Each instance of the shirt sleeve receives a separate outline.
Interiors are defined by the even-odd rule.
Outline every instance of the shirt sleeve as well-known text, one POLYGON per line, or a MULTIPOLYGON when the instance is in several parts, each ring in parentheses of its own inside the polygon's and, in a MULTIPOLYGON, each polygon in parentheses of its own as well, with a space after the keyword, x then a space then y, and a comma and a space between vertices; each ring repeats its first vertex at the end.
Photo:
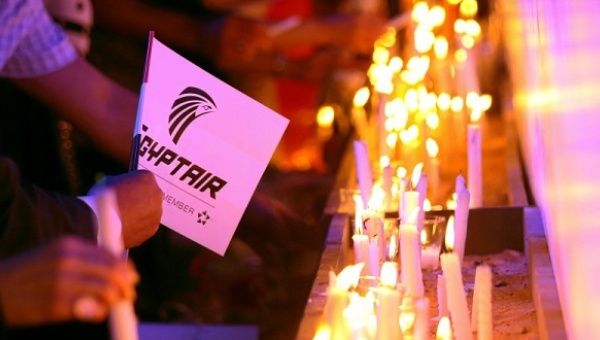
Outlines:
POLYGON ((27 78, 41 76, 60 70, 76 59, 77 53, 60 27, 54 23, 44 8, 42 0, 3 0, 0 6, 0 76, 15 78, 27 78))

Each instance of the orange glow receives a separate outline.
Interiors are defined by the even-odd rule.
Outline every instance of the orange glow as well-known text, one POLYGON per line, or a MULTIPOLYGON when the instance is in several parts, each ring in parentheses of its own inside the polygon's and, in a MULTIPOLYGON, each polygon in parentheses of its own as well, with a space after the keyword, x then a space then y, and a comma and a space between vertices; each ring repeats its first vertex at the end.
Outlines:
POLYGON ((448 251, 452 251, 454 249, 455 239, 454 221, 454 217, 452 214, 448 220, 446 228, 445 241, 445 246, 448 251))

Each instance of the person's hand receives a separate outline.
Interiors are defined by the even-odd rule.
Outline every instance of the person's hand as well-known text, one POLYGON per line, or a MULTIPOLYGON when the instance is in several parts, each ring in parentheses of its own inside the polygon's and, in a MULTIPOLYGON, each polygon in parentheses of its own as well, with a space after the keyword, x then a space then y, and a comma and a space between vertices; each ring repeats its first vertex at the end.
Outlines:
POLYGON ((138 276, 131 264, 121 259, 117 259, 106 251, 86 241, 73 237, 63 237, 45 246, 4 261, 0 262, 0 304, 6 325, 13 327, 30 326, 75 320, 90 322, 99 322, 106 318, 110 306, 125 299, 133 300, 135 296, 134 286, 138 280, 138 276))
POLYGON ((137 170, 137 171, 124 174, 117 176, 110 176, 104 179, 101 186, 106 186, 112 189, 116 194, 123 233, 123 240, 125 248, 130 248, 140 244, 152 236, 157 230, 159 226, 162 213, 162 193, 156 182, 154 175, 150 172, 146 170, 137 170))

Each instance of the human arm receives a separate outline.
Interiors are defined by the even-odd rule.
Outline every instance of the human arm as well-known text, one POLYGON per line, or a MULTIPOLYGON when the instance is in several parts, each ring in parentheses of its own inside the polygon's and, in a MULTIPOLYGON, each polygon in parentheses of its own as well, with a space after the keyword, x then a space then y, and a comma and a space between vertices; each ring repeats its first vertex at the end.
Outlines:
POLYGON ((45 75, 28 78, 13 78, 13 82, 28 93, 53 109, 64 119, 72 123, 90 138, 103 151, 119 160, 124 164, 128 162, 137 105, 137 96, 132 92, 117 84, 104 75, 93 66, 83 59, 78 58, 60 70, 45 75))
POLYGON ((6 326, 15 327, 30 326, 61 322, 77 319, 90 322, 99 322, 106 318, 110 306, 124 299, 132 300, 135 296, 134 284, 138 282, 138 276, 130 264, 113 256, 89 242, 73 237, 64 237, 44 246, 0 261, 0 306, 6 326), (86 306, 77 306, 81 298, 87 298, 90 303, 86 306))

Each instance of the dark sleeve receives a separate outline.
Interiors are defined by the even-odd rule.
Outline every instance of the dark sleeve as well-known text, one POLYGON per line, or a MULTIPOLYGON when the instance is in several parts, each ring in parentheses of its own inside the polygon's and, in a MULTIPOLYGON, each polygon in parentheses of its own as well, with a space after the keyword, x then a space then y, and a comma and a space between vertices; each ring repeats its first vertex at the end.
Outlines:
POLYGON ((96 240, 94 224, 96 219, 91 209, 82 201, 74 197, 66 196, 45 191, 21 179, 16 165, 10 160, 0 156, 0 258, 5 258, 25 250, 50 241, 61 235, 70 234, 92 240, 96 240))

